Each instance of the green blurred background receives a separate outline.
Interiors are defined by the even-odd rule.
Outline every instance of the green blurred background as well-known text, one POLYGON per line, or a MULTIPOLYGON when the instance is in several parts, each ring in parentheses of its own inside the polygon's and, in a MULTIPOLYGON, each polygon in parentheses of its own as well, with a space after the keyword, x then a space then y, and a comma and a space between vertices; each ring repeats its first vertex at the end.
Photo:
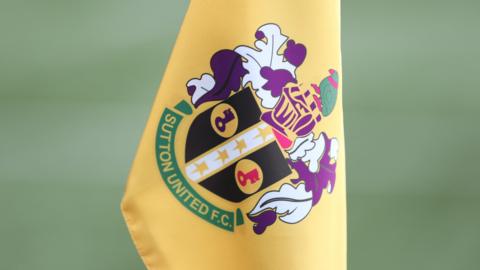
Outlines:
MULTIPOLYGON (((0 0, 0 258, 0 269, 71 269, 144 269, 131 242, 119 210, 119 204, 131 162, 188 2, 175 0, 104 0, 100 1, 0 0)), ((378 0, 342 0, 345 123, 347 136, 349 227, 349 269, 478 269, 480 262, 480 182, 479 165, 480 159, 479 92, 480 4, 479 0, 426 0, 422 1, 378 0)))

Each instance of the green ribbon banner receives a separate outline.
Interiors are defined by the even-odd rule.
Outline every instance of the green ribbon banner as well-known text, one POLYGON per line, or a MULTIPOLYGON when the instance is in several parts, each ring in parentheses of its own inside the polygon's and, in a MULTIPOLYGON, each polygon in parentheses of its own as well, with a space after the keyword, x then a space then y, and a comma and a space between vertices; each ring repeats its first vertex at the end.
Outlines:
POLYGON ((192 212, 203 219, 220 228, 234 232, 234 213, 218 208, 199 195, 191 186, 183 175, 179 167, 176 159, 174 143, 177 129, 184 116, 166 108, 162 114, 158 128, 156 138, 156 153, 157 163, 162 177, 169 189, 179 202, 192 212))

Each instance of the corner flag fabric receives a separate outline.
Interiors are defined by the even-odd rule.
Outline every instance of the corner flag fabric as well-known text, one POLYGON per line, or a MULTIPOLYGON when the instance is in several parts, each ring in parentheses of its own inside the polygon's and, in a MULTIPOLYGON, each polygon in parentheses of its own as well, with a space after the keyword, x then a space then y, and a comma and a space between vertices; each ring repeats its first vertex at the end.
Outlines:
POLYGON ((342 101, 340 38, 340 0, 192 0, 154 103, 131 170, 121 208, 136 248, 148 269, 172 269, 223 270, 247 269, 276 270, 309 269, 346 270, 346 239, 345 164, 342 101))

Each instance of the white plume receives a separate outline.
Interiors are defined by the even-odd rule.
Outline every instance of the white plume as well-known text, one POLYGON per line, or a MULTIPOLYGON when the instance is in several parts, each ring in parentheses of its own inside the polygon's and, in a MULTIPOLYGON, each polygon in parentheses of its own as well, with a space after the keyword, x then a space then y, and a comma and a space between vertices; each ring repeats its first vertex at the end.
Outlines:
POLYGON ((312 208, 312 191, 307 192, 305 189, 305 184, 301 183, 296 187, 290 184, 283 184, 278 191, 272 191, 265 193, 257 203, 253 210, 248 215, 256 215, 267 209, 274 210, 279 215, 280 220, 287 223, 297 223, 306 217, 312 208))
POLYGON ((209 74, 203 74, 200 79, 195 78, 188 81, 187 83, 187 87, 195 86, 193 87, 197 88, 192 96, 192 103, 194 104, 203 96, 213 89, 216 83, 214 78, 209 74))
POLYGON ((279 52, 281 47, 287 42, 288 36, 283 35, 279 26, 275 24, 267 24, 260 27, 257 31, 262 32, 265 36, 265 40, 261 39, 255 42, 255 48, 244 46, 239 46, 234 50, 243 57, 247 62, 243 62, 243 66, 248 72, 243 79, 243 86, 251 82, 256 94, 261 100, 261 106, 269 109, 274 108, 280 97, 273 97, 270 91, 263 88, 267 81, 266 79, 261 76, 260 72, 263 67, 270 67, 274 70, 283 69, 289 71, 295 79, 296 77, 295 73, 296 67, 287 61, 284 60, 284 56, 279 52))

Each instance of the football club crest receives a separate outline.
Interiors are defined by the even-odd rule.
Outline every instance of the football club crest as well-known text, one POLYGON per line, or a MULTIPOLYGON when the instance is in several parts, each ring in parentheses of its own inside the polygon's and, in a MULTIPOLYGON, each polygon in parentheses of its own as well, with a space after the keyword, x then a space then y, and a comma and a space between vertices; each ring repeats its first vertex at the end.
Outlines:
POLYGON ((336 138, 321 131, 320 123, 334 111, 338 90, 339 74, 333 69, 318 72, 325 78, 318 83, 303 83, 297 76, 297 70, 306 59, 308 48, 284 35, 278 25, 267 24, 260 27, 255 34, 256 40, 253 47, 241 46, 234 49, 222 49, 213 55, 210 62, 211 71, 186 82, 186 89, 192 100, 179 100, 176 106, 164 110, 157 130, 156 153, 159 170, 163 180, 177 200, 197 216, 217 227, 233 232, 235 227, 249 223, 255 234, 262 234, 278 220, 287 224, 295 224, 307 218, 313 207, 319 203, 323 192, 333 193, 336 177, 336 164, 339 146, 336 138), (189 125, 187 134, 177 134, 180 125, 189 125), (178 151, 180 143, 184 151, 178 151))

